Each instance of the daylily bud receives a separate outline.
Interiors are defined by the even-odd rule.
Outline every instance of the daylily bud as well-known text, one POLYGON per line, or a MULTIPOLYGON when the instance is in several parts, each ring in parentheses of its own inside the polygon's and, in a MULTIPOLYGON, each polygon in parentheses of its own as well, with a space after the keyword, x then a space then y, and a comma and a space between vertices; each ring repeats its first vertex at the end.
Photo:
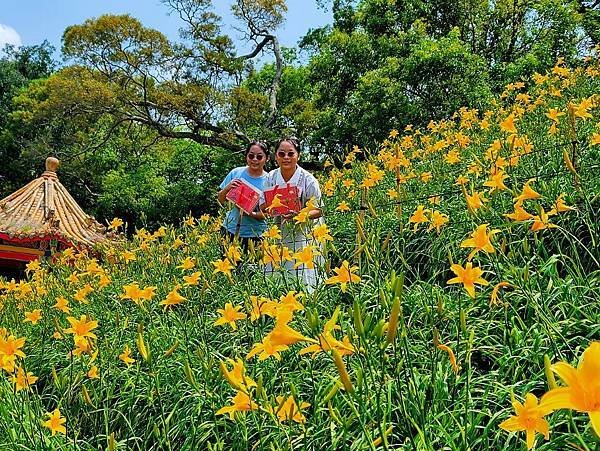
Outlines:
POLYGON ((189 363, 190 362, 186 360, 185 364, 184 365, 184 372, 186 379, 190 384, 195 386, 196 383, 195 378, 193 374, 192 369, 189 363))
POLYGON ((337 380, 333 383, 332 387, 327 394, 323 400, 323 404, 328 403, 339 390, 339 389, 342 385, 340 381, 341 380, 337 380))
POLYGON ((360 388, 361 386, 362 388, 363 378, 364 377, 362 367, 358 366, 356 370, 356 386, 360 388))
POLYGON ((574 167, 569 154, 567 150, 565 148, 563 151, 563 157, 565 164, 570 172, 574 175, 578 175, 574 167))
POLYGON ((393 293, 394 297, 401 298, 402 293, 404 285, 404 273, 400 273, 395 279, 393 287, 393 293))
POLYGON ((385 292, 381 287, 379 290, 379 299, 382 306, 387 309, 388 307, 388 301, 387 296, 385 292))
POLYGON ((372 262, 373 260, 373 258, 371 252, 369 251, 369 247, 366 242, 364 246, 363 245, 363 250, 367 258, 367 260, 372 262))
POLYGON ((353 313, 354 327, 357 333, 360 337, 364 337, 364 328, 362 318, 362 313, 357 299, 355 298, 353 301, 353 305, 352 309, 353 313))
POLYGON ((144 340, 143 335, 140 331, 137 336, 136 343, 138 350, 140 354, 146 362, 148 362, 150 358, 150 353, 146 345, 144 340))
POLYGON ((442 296, 438 295, 437 304, 437 311, 439 315, 442 315, 443 313, 443 308, 444 310, 442 296))
POLYGON ((337 349, 333 348, 331 352, 334 360, 335 365, 340 375, 340 378, 346 392, 350 393, 354 393, 354 388, 351 381, 345 365, 342 358, 337 349))
POLYGON ((381 246, 381 250, 384 251, 386 250, 389 245, 390 242, 392 237, 392 233, 390 231, 386 236, 386 237, 381 246))
POLYGON ((375 327, 373 331, 374 336, 377 338, 381 339, 383 335, 384 327, 386 323, 384 319, 380 319, 380 320, 375 327))
POLYGON ((312 331, 316 331, 318 328, 318 315, 314 309, 306 309, 305 311, 307 320, 310 327, 312 331))
POLYGON ((373 442, 373 446, 376 447, 382 444, 383 439, 386 439, 388 435, 392 432, 393 428, 393 425, 389 427, 384 431, 383 437, 381 436, 374 440, 373 442))
POLYGON ((176 350, 179 345, 179 341, 176 341, 163 355, 164 357, 168 357, 169 356, 176 350))
POLYGON ((372 217, 377 218, 378 216, 378 215, 373 206, 371 203, 372 202, 367 201, 367 205, 369 208, 370 212, 372 216, 372 217))
POLYGON ((399 316, 401 311, 400 298, 395 296, 392 306, 390 314, 385 344, 386 348, 390 344, 395 340, 398 329, 399 320, 399 316))
POLYGON ((557 385, 555 377, 553 372, 551 368, 552 364, 549 358, 545 353, 544 356, 544 371, 547 379, 549 391, 557 387, 557 385))
POLYGON ((330 416, 334 421, 340 425, 343 425, 339 415, 334 407, 332 407, 331 402, 328 402, 328 409, 330 416))
POLYGON ((513 327, 510 334, 512 339, 515 344, 519 342, 521 340, 521 336, 517 328, 515 327, 513 327))
POLYGON ((82 396, 85 402, 89 405, 93 407, 93 403, 91 399, 88 391, 84 384, 83 386, 82 384, 82 396))
POLYGON ((256 393, 263 401, 268 402, 268 398, 266 394, 266 392, 264 388, 264 383, 262 374, 258 375, 256 393))
POLYGON ((395 270, 392 269, 390 273, 389 278, 390 287, 392 287, 394 286, 396 277, 395 270))
POLYGON ((292 381, 291 383, 290 381, 290 390, 292 395, 294 399, 298 399, 298 393, 297 389, 292 381))
POLYGON ((60 387, 60 380, 57 373, 55 368, 53 367, 51 371, 52 377, 55 384, 59 389, 60 387))
POLYGON ((460 312, 459 316, 460 318, 460 326, 463 333, 466 333, 467 328, 466 315, 464 309, 461 309, 460 312))
POLYGON ((366 241, 366 237, 363 225, 363 220, 359 217, 358 216, 356 222, 358 237, 360 238, 359 243, 362 243, 366 241))
POLYGON ((109 435, 108 444, 108 450, 110 451, 114 451, 117 449, 117 445, 114 432, 113 432, 109 435))

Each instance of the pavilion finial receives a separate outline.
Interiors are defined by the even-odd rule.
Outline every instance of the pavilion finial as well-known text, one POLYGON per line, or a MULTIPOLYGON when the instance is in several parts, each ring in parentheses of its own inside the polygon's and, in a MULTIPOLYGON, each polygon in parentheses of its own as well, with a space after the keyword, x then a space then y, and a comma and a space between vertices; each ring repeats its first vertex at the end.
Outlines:
POLYGON ((48 157, 45 162, 46 170, 48 172, 56 172, 60 163, 58 159, 54 157, 48 157))

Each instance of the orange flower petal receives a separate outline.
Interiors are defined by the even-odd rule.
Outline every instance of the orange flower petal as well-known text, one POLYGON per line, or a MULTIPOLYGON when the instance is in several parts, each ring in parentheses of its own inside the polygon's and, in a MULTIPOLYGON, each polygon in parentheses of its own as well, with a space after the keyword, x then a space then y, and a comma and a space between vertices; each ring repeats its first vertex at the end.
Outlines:
POLYGON ((541 404, 542 408, 551 410, 568 409, 572 409, 577 410, 577 407, 574 403, 572 399, 572 389, 569 387, 561 387, 549 391, 542 397, 541 404))

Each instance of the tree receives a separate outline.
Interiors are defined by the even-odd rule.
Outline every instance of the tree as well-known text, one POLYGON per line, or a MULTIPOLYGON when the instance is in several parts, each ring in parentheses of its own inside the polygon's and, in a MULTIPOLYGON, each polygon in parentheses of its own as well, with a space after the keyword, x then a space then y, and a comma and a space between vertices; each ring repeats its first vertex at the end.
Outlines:
MULTIPOLYGON (((276 99, 278 114, 270 121, 271 125, 268 130, 261 130, 257 128, 255 133, 264 140, 273 142, 282 136, 295 136, 301 140, 306 139, 314 130, 317 124, 317 113, 310 99, 312 88, 309 81, 309 71, 307 67, 299 62, 296 50, 284 48, 281 50, 283 63, 276 99)), ((267 63, 258 70, 251 72, 240 88, 247 91, 251 95, 260 96, 261 93, 269 91, 271 82, 277 70, 276 63, 267 63)), ((252 116, 257 120, 263 122, 262 118, 255 113, 258 112, 264 116, 271 114, 266 110, 255 109, 252 116)))
POLYGON ((246 27, 246 38, 255 44, 254 50, 246 55, 236 55, 231 39, 220 32, 219 19, 210 9, 211 2, 207 0, 164 0, 165 5, 183 21, 179 41, 171 42, 159 31, 147 28, 131 16, 103 16, 68 28, 63 35, 63 52, 70 64, 11 93, 9 119, 15 150, 10 176, 14 180, 11 190, 39 173, 46 155, 53 154, 61 160, 60 178, 85 209, 102 217, 123 216, 132 226, 163 220, 174 221, 187 212, 214 211, 213 192, 223 173, 230 169, 232 160, 223 158, 222 149, 236 150, 274 124, 278 115, 276 96, 283 65, 277 38, 273 32, 282 21, 285 4, 282 0, 235 0, 234 13, 246 27), (273 52, 276 67, 262 92, 252 92, 243 86, 243 82, 253 70, 252 60, 265 52, 273 52))
POLYGON ((21 154, 21 149, 15 135, 19 133, 9 119, 14 109, 13 100, 17 94, 35 80, 47 77, 56 69, 56 63, 52 57, 54 48, 45 40, 41 45, 15 47, 11 45, 7 45, 4 50, 4 54, 0 60, 0 159, 3 163, 0 167, 0 199, 18 187, 29 174, 31 169, 26 167, 19 158, 21 154))
POLYGON ((592 45, 598 45, 600 42, 600 0, 595 0, 591 1, 585 0, 579 0, 578 3, 579 6, 578 11, 582 17, 582 25, 592 45))
POLYGON ((313 31, 303 39, 301 46, 310 52, 309 79, 314 88, 309 98, 319 115, 317 131, 311 136, 312 146, 333 152, 355 144, 370 147, 387 135, 391 128, 403 128, 406 124, 423 125, 429 120, 448 117, 460 106, 483 108, 491 93, 501 91, 507 83, 550 68, 560 56, 570 61, 577 57, 581 16, 575 3, 556 0, 532 0, 465 1, 453 2, 446 0, 322 0, 320 4, 332 6, 334 16, 334 26, 313 31))
POLYGON ((247 134, 244 112, 234 107, 238 102, 246 106, 247 100, 238 88, 250 68, 251 61, 264 51, 271 51, 275 57, 276 68, 267 97, 254 98, 251 104, 268 102, 269 113, 261 127, 269 127, 277 113, 276 97, 282 66, 278 40, 273 31, 281 23, 286 7, 283 0, 237 0, 233 7, 234 13, 245 26, 247 40, 255 44, 254 50, 247 55, 236 55, 230 38, 220 33, 219 17, 210 10, 211 0, 164 0, 165 5, 180 17, 184 25, 180 31, 180 42, 171 42, 160 32, 143 26, 138 20, 128 15, 107 15, 67 28, 63 36, 63 54, 73 63, 48 79, 47 98, 33 118, 43 120, 54 117, 95 122, 110 117, 110 126, 102 128, 105 133, 97 142, 104 142, 119 129, 128 129, 133 124, 150 128, 163 138, 187 138, 201 144, 235 150, 250 139, 247 134))

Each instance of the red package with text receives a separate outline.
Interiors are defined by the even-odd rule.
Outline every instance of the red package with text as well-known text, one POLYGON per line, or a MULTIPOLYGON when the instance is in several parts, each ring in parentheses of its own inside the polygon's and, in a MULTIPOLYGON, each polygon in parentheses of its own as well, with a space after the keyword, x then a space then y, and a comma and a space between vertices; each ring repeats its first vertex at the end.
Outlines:
POLYGON ((267 209, 272 215, 280 215, 290 213, 298 213, 301 209, 301 204, 299 194, 299 190, 297 186, 289 184, 285 187, 276 186, 264 191, 264 193, 267 209))
POLYGON ((225 198, 236 204, 235 205, 240 209, 249 214, 250 213, 255 210, 259 202, 260 196, 260 191, 256 188, 242 180, 240 178, 238 186, 230 190, 225 198))

